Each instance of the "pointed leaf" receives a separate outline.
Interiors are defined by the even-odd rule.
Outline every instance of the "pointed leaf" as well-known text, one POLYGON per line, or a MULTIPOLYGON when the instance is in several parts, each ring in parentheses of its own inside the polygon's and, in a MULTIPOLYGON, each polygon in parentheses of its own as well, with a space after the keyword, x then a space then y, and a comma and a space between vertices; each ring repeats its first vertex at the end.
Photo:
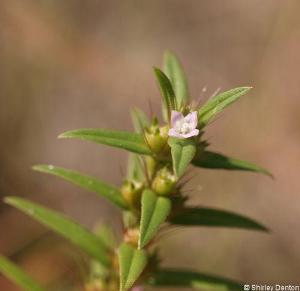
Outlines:
POLYGON ((213 98, 209 100, 200 108, 198 112, 198 116, 199 122, 201 126, 205 126, 207 124, 219 113, 228 106, 239 99, 239 98, 247 93, 251 88, 252 87, 239 87, 219 94, 213 98))
POLYGON ((233 212, 215 209, 213 208, 203 208, 205 207, 197 208, 188 208, 183 209, 183 211, 170 219, 171 224, 190 226, 196 226, 219 227, 223 227, 238 228, 263 231, 269 231, 266 227, 251 219, 245 216, 240 215, 233 212))
POLYGON ((164 60, 164 71, 167 76, 170 80, 174 90, 176 97, 177 103, 179 108, 182 106, 186 105, 189 99, 189 93, 187 81, 183 68, 179 60, 176 56, 176 55, 168 51, 165 53, 164 60))
POLYGON ((267 170, 262 167, 249 162, 230 157, 228 157, 219 153, 212 152, 208 151, 204 151, 206 152, 201 153, 201 155, 193 160, 193 165, 199 167, 213 169, 237 170, 256 172, 268 175, 268 176, 273 177, 271 173, 267 170))
POLYGON ((8 197, 4 199, 6 203, 20 210, 38 221, 47 227, 48 227, 73 243, 79 247, 88 254, 92 256, 100 262, 105 266, 109 266, 110 262, 105 245, 97 236, 75 222, 69 218, 57 212, 58 211, 51 210, 36 203, 21 198, 15 197, 8 197))
POLYGON ((161 94, 162 94, 164 107, 165 107, 168 113, 168 118, 170 118, 171 110, 176 110, 177 108, 176 99, 175 94, 173 90, 172 85, 170 81, 166 75, 159 69, 158 68, 154 68, 155 75, 160 86, 161 94))
POLYGON ((146 114, 141 110, 137 108, 131 110, 131 115, 132 121, 134 128, 135 132, 139 133, 143 133, 145 127, 149 126, 150 122, 146 114))
POLYGON ((225 291, 238 291, 243 290, 243 284, 232 280, 219 277, 191 271, 186 270, 166 269, 161 269, 156 272, 149 281, 150 285, 158 287, 183 287, 190 288, 198 290, 225 291))
POLYGON ((153 191, 147 189, 143 191, 142 198, 140 230, 139 248, 144 248, 146 245, 153 237, 159 229, 160 225, 165 221, 169 214, 171 209, 171 202, 169 198, 165 197, 160 197, 156 195, 153 191))
POLYGON ((188 138, 190 139, 188 139, 169 138, 168 142, 171 148, 172 159, 173 165, 173 169, 176 176, 179 177, 183 175, 186 169, 190 163, 193 159, 196 153, 196 145, 194 139, 188 138))
POLYGON ((0 256, 0 273, 4 273, 3 274, 17 285, 23 289, 21 290, 32 291, 44 291, 47 289, 45 289, 37 282, 28 275, 18 266, 14 263, 8 259, 1 255, 0 256))
POLYGON ((120 291, 127 291, 132 287, 143 271, 147 264, 147 253, 143 250, 138 250, 128 244, 124 243, 120 246, 119 253, 120 276, 120 291))
POLYGON ((140 154, 150 155, 152 153, 146 144, 145 144, 143 136, 140 134, 123 131, 112 131, 100 129, 77 129, 79 130, 74 130, 66 132, 60 135, 59 138, 76 138, 90 141, 106 145, 124 149, 133 152, 140 154))
POLYGON ((122 209, 127 209, 127 204, 117 187, 112 186, 101 181, 93 177, 82 174, 78 172, 59 167, 56 167, 52 165, 37 165, 32 168, 37 171, 53 175, 61 178, 72 183, 81 187, 89 191, 97 193, 98 195, 107 199, 119 207, 124 208, 122 209))

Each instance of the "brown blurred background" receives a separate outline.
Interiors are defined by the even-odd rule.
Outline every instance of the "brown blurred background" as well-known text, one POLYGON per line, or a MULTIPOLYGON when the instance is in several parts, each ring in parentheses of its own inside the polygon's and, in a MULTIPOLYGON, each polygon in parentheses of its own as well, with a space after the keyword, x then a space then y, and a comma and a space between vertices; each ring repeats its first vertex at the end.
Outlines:
MULTIPOLYGON (((30 166, 39 163, 49 163, 82 171, 119 185, 126 167, 126 152, 85 142, 56 139, 57 135, 66 130, 78 128, 97 127, 127 130, 131 128, 128 110, 135 105, 149 112, 149 99, 155 112, 159 112, 160 96, 152 72, 152 65, 160 65, 164 49, 170 49, 177 53, 184 63, 193 96, 204 100, 219 87, 223 90, 244 85, 255 86, 251 93, 229 109, 208 128, 206 135, 212 144, 213 149, 264 165, 274 173, 276 180, 253 174, 219 171, 195 170, 191 203, 224 208, 246 214, 263 222, 273 230, 269 235, 249 231, 201 228, 176 231, 163 239, 161 251, 166 266, 184 266, 253 283, 300 283, 300 234, 299 230, 300 196, 299 172, 300 168, 300 56, 300 4, 299 0, 205 1, 179 0, 125 1, 75 0, 55 1, 12 0, 0 2, 0 179, 0 196, 15 195, 24 196, 65 212, 90 228, 98 221, 112 225, 118 229, 120 218, 118 210, 105 201, 58 179, 30 171, 30 166), (203 87, 208 88, 206 93, 201 92, 203 87)), ((53 283, 53 290, 68 290, 69 286, 76 286, 81 291, 80 281, 70 245, 35 222, 0 202, 0 252, 9 255, 41 281, 53 283), (56 287, 58 281, 62 287, 56 287)), ((0 276, 0 290, 19 290, 0 276)))

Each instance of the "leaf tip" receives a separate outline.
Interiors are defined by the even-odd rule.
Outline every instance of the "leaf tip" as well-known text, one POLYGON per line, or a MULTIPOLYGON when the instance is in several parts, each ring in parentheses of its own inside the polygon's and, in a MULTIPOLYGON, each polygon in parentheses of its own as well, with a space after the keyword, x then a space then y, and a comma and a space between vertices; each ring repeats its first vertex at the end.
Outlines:
POLYGON ((166 63, 166 60, 170 58, 170 57, 174 57, 176 55, 169 49, 167 49, 164 51, 163 58, 166 63))
POLYGON ((60 134, 59 134, 57 138, 60 139, 67 138, 71 138, 75 136, 76 136, 77 130, 71 130, 69 131, 64 132, 60 134))
POLYGON ((270 172, 267 170, 264 172, 265 174, 266 175, 273 180, 275 180, 275 176, 270 172))
POLYGON ((265 228, 264 231, 269 234, 271 234, 273 232, 270 228, 264 227, 265 228))
POLYGON ((248 92, 254 88, 253 86, 244 86, 239 88, 242 90, 242 95, 244 95, 248 93, 248 92))
POLYGON ((257 172, 261 172, 260 173, 265 175, 272 179, 273 180, 275 180, 275 177, 268 169, 261 167, 260 168, 257 172))
POLYGON ((166 49, 164 52, 164 55, 173 54, 171 50, 170 49, 166 49))
POLYGON ((179 62, 178 56, 174 51, 170 49, 166 49, 164 52, 163 57, 164 61, 169 60, 167 59, 172 59, 174 60, 175 58, 175 61, 179 62))
POLYGON ((257 226, 257 230, 260 231, 267 233, 271 233, 272 232, 271 229, 270 229, 264 225, 263 224, 260 224, 257 226))
POLYGON ((252 229, 255 230, 267 233, 270 233, 271 231, 270 229, 263 224, 262 223, 254 222, 255 224, 252 229))
POLYGON ((59 139, 68 138, 69 136, 68 132, 65 132, 60 134, 56 137, 59 139))
POLYGON ((17 201, 14 201, 18 198, 14 196, 8 196, 3 198, 4 203, 5 203, 9 205, 15 205, 13 204, 17 201))
POLYGON ((153 70, 156 75, 159 74, 160 74, 161 70, 158 68, 154 66, 153 65, 153 70))
POLYGON ((36 164, 38 165, 34 165, 30 168, 32 168, 32 170, 41 172, 45 171, 45 168, 49 168, 54 166, 51 166, 43 164, 36 164))

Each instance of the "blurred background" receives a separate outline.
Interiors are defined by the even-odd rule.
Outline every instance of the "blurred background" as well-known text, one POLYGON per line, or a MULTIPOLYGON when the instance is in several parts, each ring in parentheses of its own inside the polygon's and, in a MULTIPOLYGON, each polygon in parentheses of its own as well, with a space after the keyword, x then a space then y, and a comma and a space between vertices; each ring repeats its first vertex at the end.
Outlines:
MULTIPOLYGON (((119 150, 74 140, 57 140, 57 135, 65 130, 94 127, 131 130, 129 109, 136 106, 149 113, 151 109, 159 114, 160 96, 152 72, 152 66, 160 66, 165 48, 174 51, 181 59, 188 75, 192 97, 205 101, 218 87, 223 90, 245 85, 255 86, 252 91, 229 109, 207 129, 206 136, 212 144, 211 149, 263 165, 274 173, 275 181, 261 175, 223 171, 195 170, 190 192, 192 204, 219 207, 245 214, 261 221, 272 229, 271 234, 237 230, 199 228, 184 230, 179 229, 163 238, 161 250, 165 266, 183 266, 252 283, 300 283, 300 235, 299 228, 300 198, 299 167, 300 161, 300 56, 300 2, 296 0, 208 1, 179 0, 125 1, 75 0, 55 1, 12 0, 0 2, 0 132, 1 136, 0 151, 0 252, 11 257, 37 279, 61 287, 54 290, 68 290, 69 286, 78 286, 71 290, 82 290, 81 279, 76 270, 77 263, 73 255, 75 248, 28 217, 3 204, 2 198, 8 195, 24 196, 64 212, 90 228, 99 221, 120 229, 120 214, 116 208, 98 197, 53 177, 31 171, 31 166, 38 163, 48 163, 85 172, 117 185, 121 183, 126 167, 126 153, 119 150)), ((19 290, 4 278, 0 276, 0 290, 19 290)))

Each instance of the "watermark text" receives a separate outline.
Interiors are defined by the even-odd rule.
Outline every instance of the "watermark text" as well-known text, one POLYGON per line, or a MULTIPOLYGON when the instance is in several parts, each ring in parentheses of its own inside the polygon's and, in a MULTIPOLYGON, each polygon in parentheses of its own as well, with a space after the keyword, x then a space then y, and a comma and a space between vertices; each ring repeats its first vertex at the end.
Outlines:
POLYGON ((276 284, 270 285, 266 284, 262 285, 258 284, 245 284, 244 286, 244 290, 247 291, 300 291, 300 285, 291 285, 293 284, 285 285, 276 284))

